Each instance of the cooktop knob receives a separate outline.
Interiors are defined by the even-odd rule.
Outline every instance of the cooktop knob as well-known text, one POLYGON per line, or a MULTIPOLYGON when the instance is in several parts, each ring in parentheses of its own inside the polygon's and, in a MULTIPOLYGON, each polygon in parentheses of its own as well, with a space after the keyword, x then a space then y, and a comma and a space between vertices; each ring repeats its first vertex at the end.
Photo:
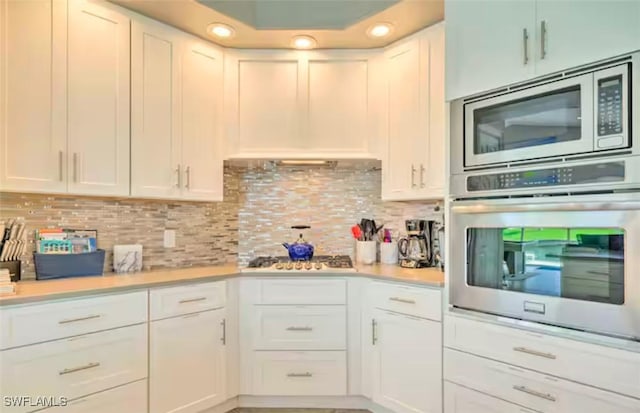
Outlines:
POLYGON ((297 270, 301 270, 303 268, 303 264, 301 262, 297 262, 295 265, 295 269, 297 270))
POLYGON ((279 262, 275 264, 275 269, 276 269, 280 270, 284 268, 284 264, 279 262))
POLYGON ((290 262, 286 264, 286 269, 288 270, 292 270, 294 268, 294 264, 291 262, 290 262))
POLYGON ((318 270, 321 270, 322 268, 322 264, 318 262, 318 263, 315 264, 315 268, 318 270))
POLYGON ((308 262, 306 264, 305 262, 304 268, 307 270, 311 270, 312 268, 312 263, 308 262))

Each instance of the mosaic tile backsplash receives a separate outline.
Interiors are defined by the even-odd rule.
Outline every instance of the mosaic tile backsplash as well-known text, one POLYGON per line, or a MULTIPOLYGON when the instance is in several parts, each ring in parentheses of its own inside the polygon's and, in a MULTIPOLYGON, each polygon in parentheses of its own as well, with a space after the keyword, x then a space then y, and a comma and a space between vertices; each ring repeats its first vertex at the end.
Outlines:
MULTIPOLYGON (((139 243, 143 245, 143 260, 145 269, 206 265, 234 262, 244 265, 253 257, 259 255, 285 255, 286 251, 280 243, 294 241, 300 231, 289 229, 291 225, 307 224, 313 228, 305 231, 305 238, 316 246, 316 254, 353 254, 354 242, 349 228, 363 217, 374 217, 378 224, 384 223, 395 234, 402 233, 405 218, 441 219, 442 215, 435 204, 424 202, 382 202, 380 198, 381 174, 379 168, 358 165, 332 167, 283 167, 264 164, 268 166, 225 166, 224 202, 214 203, 120 199, 73 196, 8 193, 0 193, 0 220, 12 219, 25 220, 32 244, 34 230, 38 228, 59 227, 98 230, 98 247, 107 250, 105 272, 111 271, 113 245, 139 243), (176 230, 176 248, 163 248, 163 234, 165 229, 176 230)), ((23 279, 35 278, 32 256, 29 252, 23 258, 23 279)))

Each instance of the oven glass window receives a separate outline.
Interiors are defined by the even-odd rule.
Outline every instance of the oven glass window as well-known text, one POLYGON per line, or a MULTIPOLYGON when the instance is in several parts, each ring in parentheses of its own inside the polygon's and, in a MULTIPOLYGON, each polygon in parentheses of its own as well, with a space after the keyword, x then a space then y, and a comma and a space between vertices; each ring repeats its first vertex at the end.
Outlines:
POLYGON ((538 95, 474 110, 474 154, 482 154, 579 140, 581 136, 581 126, 580 85, 546 94, 538 95))
POLYGON ((620 305, 624 304, 624 247, 625 235, 624 230, 617 228, 553 228, 512 227, 508 228, 475 228, 467 229, 467 284, 474 286, 549 296, 555 296, 620 305))

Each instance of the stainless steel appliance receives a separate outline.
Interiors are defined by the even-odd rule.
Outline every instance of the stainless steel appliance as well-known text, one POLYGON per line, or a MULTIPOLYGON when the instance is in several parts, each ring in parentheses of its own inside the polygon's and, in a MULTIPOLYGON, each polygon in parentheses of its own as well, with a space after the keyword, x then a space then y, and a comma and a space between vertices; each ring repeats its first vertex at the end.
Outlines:
POLYGON ((398 240, 398 248, 401 255, 401 266, 407 268, 418 268, 436 266, 440 261, 436 262, 436 252, 435 248, 439 246, 438 239, 438 232, 439 224, 435 221, 413 219, 405 221, 407 237, 398 240))
POLYGON ((457 100, 451 103, 451 193, 457 197, 481 197, 498 194, 522 194, 534 188, 539 193, 553 193, 566 192, 568 188, 588 191, 603 185, 623 189, 638 188, 640 180, 640 127, 640 111, 631 109, 640 103, 640 89, 636 85, 640 78, 640 52, 609 61, 559 73, 537 80, 507 87, 482 95, 457 100))
POLYGON ((450 305, 457 307, 566 327, 640 340, 640 237, 640 192, 591 195, 542 197, 535 196, 506 199, 460 200, 452 202, 450 229, 452 251, 448 266, 450 273, 450 305))
POLYGON ((307 261, 292 261, 289 256, 270 257, 257 257, 250 261, 247 267, 240 269, 242 273, 301 273, 307 274, 324 273, 347 273, 356 272, 351 259, 348 255, 318 255, 307 261))

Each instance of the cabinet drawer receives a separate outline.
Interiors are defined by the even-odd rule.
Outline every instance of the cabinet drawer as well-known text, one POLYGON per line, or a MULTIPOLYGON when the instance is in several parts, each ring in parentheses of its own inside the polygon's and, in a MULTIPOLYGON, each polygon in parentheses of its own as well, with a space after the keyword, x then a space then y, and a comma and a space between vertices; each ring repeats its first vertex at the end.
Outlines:
POLYGON ((325 304, 346 304, 346 280, 342 279, 320 279, 316 278, 308 279, 282 279, 258 279, 250 280, 247 291, 250 302, 254 304, 298 304, 302 305, 325 304))
POLYGON ((445 381, 444 384, 444 413, 537 413, 536 411, 524 408, 520 406, 483 393, 479 392, 445 381))
POLYGON ((8 348, 68 337, 145 322, 147 321, 147 291, 141 291, 132 293, 87 298, 65 301, 61 301, 2 309, 0 313, 0 338, 0 348, 8 348))
POLYGON ((147 380, 141 380, 139 381, 68 402, 68 405, 64 407, 53 407, 42 411, 42 413, 112 413, 116 412, 121 413, 147 413, 147 380))
POLYGON ((294 396, 346 395, 346 352, 323 351, 325 352, 254 352, 253 383, 253 393, 257 395, 294 396))
MULTIPOLYGON (((640 409, 640 400, 635 399, 565 380, 560 379, 458 351, 445 348, 444 357, 444 375, 446 380, 453 382, 528 408, 547 413, 637 413, 640 409)), ((597 370, 591 374, 598 374, 597 370)))
POLYGON ((159 288, 150 291, 150 318, 154 320, 224 307, 226 303, 226 281, 216 281, 218 282, 207 283, 191 284, 177 287, 159 288))
POLYGON ((444 328, 445 334, 445 346, 451 348, 514 365, 531 369, 635 397, 640 397, 640 354, 628 351, 546 335, 538 334, 518 329, 456 317, 447 317, 444 328))
POLYGON ((344 306, 253 306, 252 311, 252 329, 254 350, 346 350, 346 311, 344 306))
POLYGON ((371 303, 373 307, 429 319, 437 321, 441 320, 442 311, 441 294, 440 290, 416 287, 397 284, 375 282, 371 284, 371 303))
MULTIPOLYGON (((147 325, 137 325, 111 330, 3 351, 0 355, 2 362, 0 373, 0 381, 4 395, 21 395, 34 397, 48 395, 73 399, 145 378, 147 374, 147 325)), ((11 412, 28 411, 23 409, 11 410, 11 412)))

